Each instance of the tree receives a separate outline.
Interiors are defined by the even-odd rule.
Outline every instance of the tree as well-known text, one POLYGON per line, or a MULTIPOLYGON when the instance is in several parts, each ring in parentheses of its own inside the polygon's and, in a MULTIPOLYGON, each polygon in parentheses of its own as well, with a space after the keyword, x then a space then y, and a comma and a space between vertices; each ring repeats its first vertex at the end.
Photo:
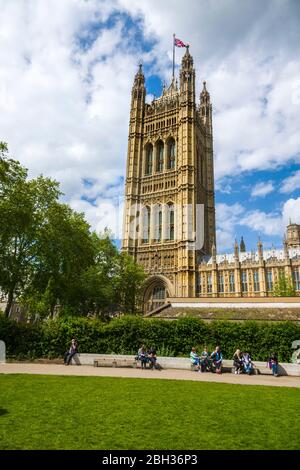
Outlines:
POLYGON ((114 280, 114 287, 118 306, 120 310, 126 313, 135 314, 141 306, 141 300, 142 288, 146 275, 143 267, 138 264, 134 261, 133 257, 125 253, 120 253, 117 261, 116 272, 114 280))
POLYGON ((108 230, 99 236, 91 231, 83 215, 76 212, 67 205, 58 201, 61 194, 58 182, 42 176, 29 180, 25 169, 16 161, 8 158, 7 145, 2 143, 0 149, 0 290, 9 297, 4 315, 8 316, 15 298, 31 313, 36 314, 40 317, 53 316, 58 306, 60 314, 68 313, 79 315, 95 314, 104 316, 119 309, 128 313, 135 313, 138 307, 141 287, 145 277, 143 269, 128 255, 120 254, 110 238, 108 230))
POLYGON ((31 310, 39 310, 40 315, 53 315, 58 303, 62 310, 78 310, 82 281, 81 277, 87 268, 93 264, 95 255, 94 242, 90 232, 90 226, 84 219, 83 215, 72 210, 68 205, 55 202, 50 206, 45 214, 45 224, 39 235, 39 261, 29 287, 25 289, 22 298, 23 303, 31 310))
POLYGON ((295 290, 295 286, 294 288, 293 282, 290 276, 287 276, 282 273, 280 273, 279 277, 275 284, 274 285, 273 292, 273 296, 278 297, 287 297, 294 296, 296 295, 295 290))
POLYGON ((20 163, 7 157, 7 145, 2 143, 0 150, 0 218, 1 222, 0 229, 0 288, 9 297, 4 315, 8 316, 15 295, 20 294, 28 284, 39 262, 38 254, 39 248, 39 236, 45 224, 45 213, 48 209, 57 199, 60 194, 58 187, 58 183, 42 176, 32 180, 27 181, 27 170, 22 167, 20 163))

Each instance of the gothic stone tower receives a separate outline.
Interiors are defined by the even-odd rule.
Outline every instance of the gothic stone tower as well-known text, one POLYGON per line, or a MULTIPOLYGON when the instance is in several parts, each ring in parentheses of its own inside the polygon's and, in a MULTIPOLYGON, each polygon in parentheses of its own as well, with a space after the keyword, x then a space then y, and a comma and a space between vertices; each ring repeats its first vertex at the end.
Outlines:
POLYGON ((132 255, 145 269, 149 276, 145 284, 144 295, 144 310, 149 311, 161 305, 167 296, 186 297, 194 297, 196 293, 197 272, 201 257, 211 253, 211 248, 215 241, 215 218, 212 119, 212 108, 205 82, 200 97, 200 104, 196 105, 195 88, 195 71, 193 67, 193 59, 187 48, 181 64, 179 89, 174 77, 169 88, 164 87, 161 97, 153 100, 150 105, 145 102, 146 93, 144 77, 141 64, 135 77, 132 89, 126 179, 123 236, 122 250, 132 255))

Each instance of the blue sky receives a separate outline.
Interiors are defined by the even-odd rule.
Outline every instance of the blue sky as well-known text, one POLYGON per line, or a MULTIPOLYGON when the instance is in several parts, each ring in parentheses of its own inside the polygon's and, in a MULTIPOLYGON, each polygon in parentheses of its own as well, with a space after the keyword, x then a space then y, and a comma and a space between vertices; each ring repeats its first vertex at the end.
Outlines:
MULTIPOLYGON (((121 227, 121 214, 126 159, 131 85, 138 65, 142 61, 146 78, 147 100, 160 95, 163 82, 169 83, 172 71, 172 37, 174 30, 179 38, 189 43, 196 71, 198 95, 205 78, 213 105, 214 150, 217 218, 217 246, 219 252, 231 251, 234 239, 244 236, 247 248, 255 249, 259 235, 266 246, 280 245, 289 218, 300 224, 300 50, 300 30, 299 26, 300 4, 297 0, 253 0, 247 3, 236 0, 170 0, 63 0, 27 0, 0 0, 2 22, 0 34, 0 140, 7 141, 12 156, 20 160, 29 169, 31 177, 42 173, 60 181, 65 200, 76 210, 84 212, 92 227, 98 232, 108 225, 118 237, 121 227)), ((184 50, 176 49, 176 69, 177 75, 184 50)))

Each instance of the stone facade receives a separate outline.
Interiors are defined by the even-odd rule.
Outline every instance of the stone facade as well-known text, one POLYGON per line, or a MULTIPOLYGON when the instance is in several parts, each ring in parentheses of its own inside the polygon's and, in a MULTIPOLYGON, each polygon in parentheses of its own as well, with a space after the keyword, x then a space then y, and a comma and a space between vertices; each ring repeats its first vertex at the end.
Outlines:
MULTIPOLYGON (((300 296, 300 238, 297 246, 294 239, 293 244, 289 244, 288 237, 283 242, 283 249, 277 249, 263 250, 263 245, 261 241, 258 242, 257 251, 240 251, 237 243, 234 244, 234 253, 217 255, 215 250, 210 256, 203 258, 198 270, 197 278, 196 297, 263 297, 272 296, 274 287, 276 283, 281 275, 292 281, 294 286, 296 295, 300 296)), ((291 228, 290 224, 287 228, 287 235, 291 228)))
POLYGON ((167 297, 187 298, 201 296, 213 297, 224 296, 269 296, 271 284, 275 282, 280 272, 293 276, 297 287, 300 261, 300 227, 292 223, 289 227, 283 252, 276 251, 264 252, 260 241, 257 253, 246 252, 243 239, 240 248, 235 243, 234 254, 217 256, 216 252, 212 115, 212 107, 205 81, 198 103, 195 94, 195 72, 188 46, 183 57, 179 77, 179 86, 174 77, 169 88, 164 87, 161 97, 153 100, 150 104, 146 103, 145 77, 140 66, 133 83, 131 101, 126 178, 123 236, 122 250, 132 255, 145 269, 149 276, 145 284, 144 295, 144 310, 149 312, 164 303, 167 297))

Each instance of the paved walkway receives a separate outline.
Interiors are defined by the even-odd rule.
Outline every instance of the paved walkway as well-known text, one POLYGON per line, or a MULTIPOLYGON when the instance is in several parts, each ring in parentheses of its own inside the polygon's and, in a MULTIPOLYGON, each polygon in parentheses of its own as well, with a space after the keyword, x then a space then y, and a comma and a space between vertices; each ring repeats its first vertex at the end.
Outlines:
POLYGON ((209 373, 199 373, 186 370, 170 369, 159 371, 147 369, 145 370, 129 368, 122 368, 96 367, 82 365, 80 366, 68 366, 53 364, 15 363, 9 363, 5 364, 0 364, 0 373, 5 374, 34 374, 53 375, 76 376, 120 377, 127 378, 145 378, 158 379, 181 380, 189 380, 203 382, 212 382, 238 384, 293 387, 300 388, 300 377, 285 376, 279 377, 274 377, 271 375, 254 375, 250 376, 227 373, 220 375, 209 373))

